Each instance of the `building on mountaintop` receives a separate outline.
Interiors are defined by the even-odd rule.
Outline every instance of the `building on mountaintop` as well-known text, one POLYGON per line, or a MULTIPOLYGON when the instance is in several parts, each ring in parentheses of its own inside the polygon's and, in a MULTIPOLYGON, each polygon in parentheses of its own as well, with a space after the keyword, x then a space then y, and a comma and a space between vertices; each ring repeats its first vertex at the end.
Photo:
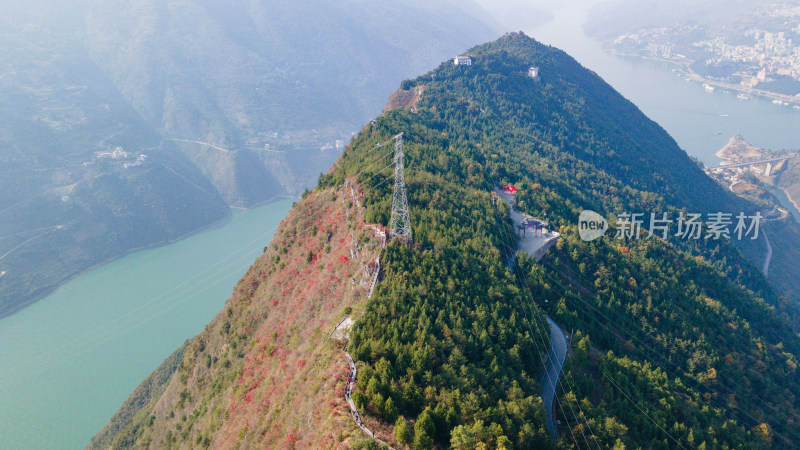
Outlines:
POLYGON ((470 57, 466 55, 462 55, 454 58, 453 63, 454 61, 454 65, 462 65, 471 66, 472 62, 471 57, 470 57))

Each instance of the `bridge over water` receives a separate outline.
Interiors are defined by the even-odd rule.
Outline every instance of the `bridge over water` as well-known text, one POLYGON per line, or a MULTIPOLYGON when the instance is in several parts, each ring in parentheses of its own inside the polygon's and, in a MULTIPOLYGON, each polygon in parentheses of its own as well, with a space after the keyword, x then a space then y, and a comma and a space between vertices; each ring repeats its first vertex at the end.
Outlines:
POLYGON ((740 167, 747 167, 755 165, 765 164, 770 163, 774 163, 794 158, 798 156, 797 154, 793 154, 785 156, 767 159, 763 159, 754 161, 744 161, 744 162, 728 164, 710 167, 708 167, 708 170, 733 168, 740 167))

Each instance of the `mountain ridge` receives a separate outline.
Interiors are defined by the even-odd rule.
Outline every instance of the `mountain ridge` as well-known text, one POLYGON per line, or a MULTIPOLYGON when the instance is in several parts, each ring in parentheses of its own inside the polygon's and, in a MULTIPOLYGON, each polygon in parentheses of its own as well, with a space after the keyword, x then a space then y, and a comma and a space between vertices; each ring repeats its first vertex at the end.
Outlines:
MULTIPOLYGON (((117 445, 141 447, 171 437, 176 445, 234 444, 210 423, 237 428, 243 442, 279 443, 268 427, 288 427, 256 411, 234 422, 204 407, 223 397, 262 402, 285 398, 271 385, 236 384, 237 377, 250 375, 252 356, 240 354, 227 369, 212 358, 236 340, 209 340, 229 313, 232 332, 257 353, 261 341, 250 337, 250 324, 260 327, 295 316, 291 312, 269 309, 274 297, 261 287, 286 267, 274 257, 290 242, 294 264, 314 264, 324 242, 317 227, 297 227, 297 219, 315 208, 309 220, 323 220, 327 211, 340 209, 348 186, 356 186, 350 201, 363 205, 363 222, 388 225, 392 201, 391 175, 384 161, 393 151, 381 145, 402 131, 414 243, 406 246, 395 240, 380 250, 381 278, 371 299, 357 298, 347 313, 342 301, 311 288, 298 301, 315 300, 342 314, 310 316, 332 328, 345 313, 357 319, 347 344, 358 368, 359 380, 352 396, 362 418, 393 446, 473 448, 479 442, 490 448, 574 448, 581 439, 610 447, 642 445, 753 448, 790 444, 800 431, 795 378, 800 347, 796 306, 768 283, 758 269, 729 241, 664 239, 580 240, 576 218, 586 208, 608 215, 620 211, 649 210, 676 213, 687 208, 749 207, 704 177, 668 135, 607 85, 598 87, 602 99, 585 100, 576 84, 602 82, 560 51, 517 33, 472 49, 473 66, 454 66, 450 60, 401 87, 426 86, 415 109, 391 109, 363 128, 312 192, 290 214, 290 219, 238 287, 223 313, 189 347, 195 349, 169 383, 203 378, 204 382, 150 401, 133 421, 121 425, 117 445), (572 335, 559 398, 562 427, 556 440, 547 432, 539 382, 548 339, 541 329, 545 313, 572 335), (510 268, 505 264, 515 248, 515 227, 503 202, 492 202, 492 188, 500 184, 515 184, 518 208, 546 220, 562 237, 539 263, 519 254, 510 268), (526 73, 531 64, 540 67, 541 80, 532 80, 526 73), (253 292, 248 286, 262 269, 266 275, 253 292), (669 163, 657 168, 662 144, 669 163), (247 308, 256 308, 262 315, 249 315, 247 308), (675 180, 697 183, 671 186, 675 180)), ((324 422, 323 433, 289 434, 304 443, 332 437, 331 445, 370 447, 348 415, 342 391, 348 368, 335 361, 338 345, 304 327, 280 337, 320 349, 295 356, 343 378, 333 388, 334 403, 281 408, 276 414, 305 414, 313 407, 311 422, 340 413, 348 420, 324 422)), ((333 262, 317 269, 316 276, 343 278, 333 262)), ((285 367, 287 383, 300 382, 306 372, 285 367)), ((336 225, 358 231, 362 221, 336 225)), ((268 371, 282 366, 277 362, 264 362, 268 371)))

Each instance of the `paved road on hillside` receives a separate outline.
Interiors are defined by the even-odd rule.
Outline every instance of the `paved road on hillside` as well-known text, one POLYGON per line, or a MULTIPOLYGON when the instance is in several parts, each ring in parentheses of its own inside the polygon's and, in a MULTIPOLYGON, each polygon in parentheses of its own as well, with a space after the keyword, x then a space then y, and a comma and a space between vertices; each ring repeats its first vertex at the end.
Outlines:
MULTIPOLYGON (((557 431, 553 417, 553 409, 557 385, 567 354, 567 345, 565 335, 552 319, 547 317, 551 338, 551 346, 547 358, 541 384, 542 388, 542 398, 547 416, 547 426, 557 438, 557 431)), ((560 236, 558 233, 549 231, 543 236, 536 236, 532 229, 530 233, 526 232, 525 237, 519 237, 517 250, 526 252, 538 262, 549 248, 556 243, 560 236)), ((495 186, 495 193, 511 207, 515 202, 514 195, 506 193, 495 186)), ((512 207, 510 213, 512 221, 515 225, 527 217, 512 207)), ((506 264, 513 269, 514 259, 513 254, 506 264)))
POLYGON ((769 267, 773 253, 772 247, 768 238, 766 234, 762 230, 762 234, 766 242, 767 248, 767 253, 763 267, 762 272, 766 278, 768 274, 769 267))
MULTIPOLYGON (((540 229, 538 234, 534 228, 528 228, 522 236, 515 232, 518 238, 518 245, 517 250, 526 252, 529 256, 533 258, 538 262, 551 247, 555 245, 561 234, 554 231, 540 229)), ((495 188, 494 192, 511 207, 510 212, 510 216, 515 228, 524 220, 531 218, 511 205, 515 205, 515 195, 503 192, 500 188, 495 188)), ((514 258, 514 254, 509 257, 509 265, 514 258)))
POLYGON ((551 343, 551 347, 549 351, 541 384, 542 388, 542 398, 545 408, 547 416, 547 426, 556 437, 557 431, 554 421, 553 408, 556 395, 556 389, 558 382, 567 354, 567 344, 565 335, 554 321, 549 317, 546 318, 550 329, 551 343))

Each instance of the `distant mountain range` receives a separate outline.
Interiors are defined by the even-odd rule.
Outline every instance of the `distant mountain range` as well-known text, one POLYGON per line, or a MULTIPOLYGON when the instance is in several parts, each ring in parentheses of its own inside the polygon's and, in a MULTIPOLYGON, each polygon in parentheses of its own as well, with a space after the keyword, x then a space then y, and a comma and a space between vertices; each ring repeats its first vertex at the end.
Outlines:
POLYGON ((227 218, 229 206, 250 207, 283 196, 297 196, 333 162, 354 131, 380 111, 386 97, 401 80, 471 44, 492 37, 496 32, 482 17, 479 8, 458 3, 406 0, 389 4, 360 1, 297 3, 258 0, 122 1, 85 1, 64 5, 46 1, 0 6, 0 99, 0 234, 0 316, 16 310, 79 272, 136 248, 167 242, 227 218))

